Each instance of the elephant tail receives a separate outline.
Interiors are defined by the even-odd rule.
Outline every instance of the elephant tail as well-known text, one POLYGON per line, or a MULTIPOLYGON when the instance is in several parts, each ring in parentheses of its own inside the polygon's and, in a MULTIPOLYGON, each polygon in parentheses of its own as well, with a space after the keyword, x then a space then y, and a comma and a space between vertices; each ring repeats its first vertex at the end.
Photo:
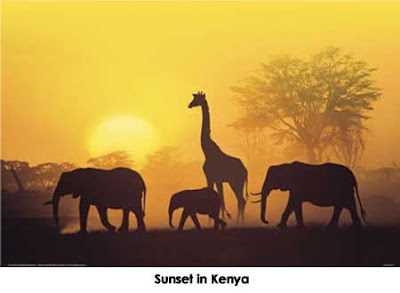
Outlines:
POLYGON ((357 181, 355 179, 355 183, 354 185, 360 207, 361 215, 363 220, 365 224, 367 223, 366 220, 367 215, 362 205, 359 194, 357 181))
POLYGON ((246 199, 247 201, 249 197, 248 186, 248 176, 246 176, 245 185, 246 183, 246 199))
POLYGON ((143 182, 143 211, 142 209, 143 215, 145 214, 146 198, 146 186, 143 182))

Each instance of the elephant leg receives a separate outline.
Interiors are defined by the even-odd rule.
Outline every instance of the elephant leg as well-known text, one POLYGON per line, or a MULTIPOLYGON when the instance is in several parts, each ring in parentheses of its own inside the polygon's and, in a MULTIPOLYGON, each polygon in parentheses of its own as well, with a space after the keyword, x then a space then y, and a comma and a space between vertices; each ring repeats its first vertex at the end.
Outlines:
POLYGON ((212 216, 210 215, 211 218, 214 219, 214 229, 217 231, 220 224, 223 231, 227 225, 225 221, 219 218, 218 215, 212 216))
POLYGON ((302 209, 302 203, 298 203, 296 207, 295 208, 295 212, 297 223, 297 228, 301 229, 304 228, 303 216, 302 209))
POLYGON ((225 218, 225 206, 224 197, 223 188, 223 184, 222 182, 218 182, 216 183, 217 187, 217 191, 220 198, 221 204, 221 209, 220 207, 222 218, 225 218))
POLYGON ((182 231, 186 220, 189 214, 188 214, 185 209, 182 214, 182 215, 178 229, 180 231, 182 231))
POLYGON ((294 201, 292 196, 290 196, 288 203, 282 215, 280 223, 276 226, 282 229, 287 227, 287 221, 291 213, 293 212, 294 208, 294 201))
POLYGON ((362 226, 360 219, 357 213, 357 211, 354 200, 353 200, 349 207, 348 208, 351 215, 352 221, 352 227, 355 228, 361 228, 362 226))
POLYGON ((80 232, 82 233, 86 233, 87 231, 87 221, 90 205, 85 199, 81 198, 79 206, 80 222, 80 232))
POLYGON ((124 208, 123 211, 123 216, 122 223, 118 231, 123 232, 124 232, 128 231, 129 227, 129 212, 130 210, 126 208, 124 208))
POLYGON ((213 219, 214 221, 214 230, 218 230, 219 226, 219 224, 218 217, 214 217, 210 216, 209 219, 209 220, 213 219))
POLYGON ((193 222, 198 230, 201 230, 201 226, 198 220, 196 213, 193 213, 189 216, 191 217, 193 222))
POLYGON ((109 223, 107 215, 107 209, 106 207, 96 206, 97 209, 102 223, 104 227, 106 227, 110 232, 114 232, 115 231, 115 227, 109 223))
POLYGON ((328 225, 327 224, 327 229, 337 229, 338 227, 338 223, 340 216, 341 213, 343 208, 340 206, 335 206, 334 209, 331 219, 328 225))
POLYGON ((146 231, 146 227, 144 221, 144 211, 143 213, 142 209, 141 205, 136 207, 131 211, 135 214, 137 221, 137 230, 142 232, 146 231))

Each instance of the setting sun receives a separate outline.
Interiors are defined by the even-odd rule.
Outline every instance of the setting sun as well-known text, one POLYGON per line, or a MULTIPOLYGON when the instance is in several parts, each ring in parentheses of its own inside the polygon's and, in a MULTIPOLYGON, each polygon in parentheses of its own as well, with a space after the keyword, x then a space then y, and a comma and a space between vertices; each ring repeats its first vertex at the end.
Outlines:
POLYGON ((147 155, 157 149, 159 142, 158 135, 152 126, 144 120, 131 116, 117 116, 106 120, 103 122, 94 130, 89 139, 89 151, 92 156, 100 156, 115 151, 126 151, 130 153, 135 161, 140 165, 144 162, 147 155))

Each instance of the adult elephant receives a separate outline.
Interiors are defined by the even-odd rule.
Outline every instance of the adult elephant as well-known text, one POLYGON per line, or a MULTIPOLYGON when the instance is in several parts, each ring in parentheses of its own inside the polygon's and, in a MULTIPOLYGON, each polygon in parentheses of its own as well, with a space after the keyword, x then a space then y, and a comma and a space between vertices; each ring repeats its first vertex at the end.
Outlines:
POLYGON ((80 197, 79 209, 80 219, 80 228, 81 232, 86 232, 87 224, 87 219, 90 205, 96 206, 101 219, 102 224, 110 231, 114 231, 115 227, 108 222, 107 213, 108 208, 123 210, 123 220, 119 231, 127 231, 129 227, 129 212, 133 212, 137 217, 138 230, 145 231, 144 215, 146 188, 145 184, 139 173, 127 168, 117 168, 110 170, 105 170, 90 168, 81 168, 68 172, 62 173, 56 188, 52 199, 44 204, 52 204, 53 208, 53 214, 56 225, 59 223, 58 211, 60 198, 65 195, 72 194, 74 198, 80 197))
POLYGON ((302 202, 309 202, 320 207, 334 206, 334 211, 328 228, 337 228, 340 214, 343 208, 347 208, 351 214, 353 226, 360 227, 361 223, 357 213, 354 192, 356 192, 362 216, 365 223, 365 212, 362 206, 359 195, 356 178, 350 169, 342 165, 330 163, 319 165, 312 165, 299 162, 292 162, 294 163, 271 166, 268 170, 261 192, 252 195, 261 195, 261 221, 267 224, 266 218, 267 198, 271 191, 277 189, 290 192, 289 200, 278 227, 283 228, 287 227, 287 219, 294 210, 298 227, 303 228, 302 202))

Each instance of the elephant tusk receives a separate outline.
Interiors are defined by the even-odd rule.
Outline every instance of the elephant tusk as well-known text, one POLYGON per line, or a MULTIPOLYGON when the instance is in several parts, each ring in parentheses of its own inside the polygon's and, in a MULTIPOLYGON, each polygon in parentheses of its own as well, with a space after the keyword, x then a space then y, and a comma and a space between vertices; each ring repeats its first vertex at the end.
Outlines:
POLYGON ((43 204, 43 206, 52 204, 53 202, 53 200, 50 200, 48 201, 43 204))

